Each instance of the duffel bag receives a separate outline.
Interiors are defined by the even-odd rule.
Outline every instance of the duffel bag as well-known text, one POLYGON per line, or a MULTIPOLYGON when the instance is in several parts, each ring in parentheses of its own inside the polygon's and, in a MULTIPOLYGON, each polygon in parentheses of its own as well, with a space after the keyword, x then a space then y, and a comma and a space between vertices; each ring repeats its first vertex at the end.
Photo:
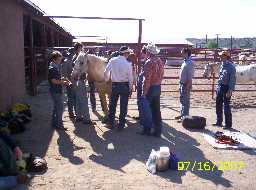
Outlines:
POLYGON ((206 118, 198 116, 187 116, 183 118, 182 124, 184 128, 195 129, 204 129, 206 125, 206 118))

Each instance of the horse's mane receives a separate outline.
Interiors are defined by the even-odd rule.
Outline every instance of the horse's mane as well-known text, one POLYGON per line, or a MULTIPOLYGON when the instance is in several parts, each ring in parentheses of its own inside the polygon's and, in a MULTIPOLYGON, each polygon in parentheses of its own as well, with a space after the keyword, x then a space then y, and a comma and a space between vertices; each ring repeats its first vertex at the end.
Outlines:
POLYGON ((92 54, 88 54, 88 59, 90 59, 90 61, 94 62, 98 62, 102 63, 102 64, 107 62, 107 59, 106 58, 97 56, 92 54))

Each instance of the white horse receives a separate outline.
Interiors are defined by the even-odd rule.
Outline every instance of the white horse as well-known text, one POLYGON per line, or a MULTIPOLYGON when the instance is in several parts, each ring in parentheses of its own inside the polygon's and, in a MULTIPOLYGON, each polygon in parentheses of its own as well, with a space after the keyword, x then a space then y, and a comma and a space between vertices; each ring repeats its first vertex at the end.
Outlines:
POLYGON ((104 76, 104 71, 106 67, 107 63, 107 59, 93 55, 86 53, 81 52, 78 56, 75 62, 75 65, 72 73, 72 77, 75 77, 80 75, 83 73, 87 73, 88 75, 88 81, 96 83, 95 84, 96 90, 98 91, 100 99, 102 103, 102 107, 105 117, 106 118, 108 114, 108 106, 106 96, 110 97, 111 91, 111 81, 106 82, 104 76))
MULTIPOLYGON (((238 83, 242 83, 255 82, 256 84, 256 64, 246 65, 240 65, 232 64, 235 66, 236 70, 236 82, 238 83)), ((208 78, 215 73, 215 74, 219 74, 221 64, 219 63, 208 63, 205 67, 203 75, 204 78, 208 78)))

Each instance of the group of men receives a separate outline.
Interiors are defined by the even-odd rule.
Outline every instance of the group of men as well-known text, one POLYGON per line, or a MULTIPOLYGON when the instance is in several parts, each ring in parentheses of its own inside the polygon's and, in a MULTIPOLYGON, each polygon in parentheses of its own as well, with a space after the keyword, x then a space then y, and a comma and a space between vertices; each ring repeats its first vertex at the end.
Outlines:
MULTIPOLYGON (((156 45, 152 44, 148 44, 142 48, 140 62, 141 66, 141 70, 137 78, 137 99, 140 123, 143 126, 140 134, 147 135, 161 136, 162 121, 160 107, 161 84, 164 74, 164 64, 158 55, 160 51, 156 45)), ((73 118, 76 112, 76 121, 82 121, 86 124, 92 124, 89 113, 87 94, 85 90, 85 85, 86 75, 80 77, 75 84, 69 82, 75 79, 70 78, 75 63, 74 63, 83 46, 80 44, 75 44, 74 51, 69 56, 69 60, 64 61, 64 80, 61 75, 60 64, 62 61, 62 55, 58 52, 53 52, 52 57, 52 61, 49 68, 49 73, 50 93, 53 100, 54 106, 52 117, 52 126, 58 129, 65 129, 62 122, 63 107, 62 90, 63 85, 67 87, 69 117, 73 118)), ((116 127, 121 132, 125 127, 129 98, 132 94, 134 79, 134 75, 132 65, 127 59, 132 51, 128 46, 122 46, 119 50, 118 54, 109 58, 107 66, 104 73, 105 81, 112 80, 112 91, 109 102, 109 112, 105 126, 112 129, 116 127), (115 122, 115 118, 117 102, 120 97, 120 112, 118 125, 115 122)), ((225 124, 226 129, 232 128, 232 117, 230 105, 230 100, 235 87, 235 69, 231 61, 230 55, 226 50, 220 54, 222 64, 217 87, 216 110, 217 117, 216 126, 222 126, 223 118, 223 104, 224 102, 225 124)), ((194 65, 191 56, 192 53, 190 48, 184 48, 181 53, 184 59, 180 72, 180 82, 179 86, 180 98, 180 116, 174 118, 180 122, 189 115, 190 105, 190 96, 192 88, 192 81, 194 74, 194 65)), ((96 104, 94 90, 94 82, 89 82, 90 90, 90 97, 92 109, 95 112, 96 104)))
MULTIPOLYGON (((156 55, 161 51, 153 44, 149 44, 146 46, 144 46, 142 53, 145 60, 146 60, 142 67, 142 70, 138 77, 137 88, 138 108, 140 115, 140 122, 144 129, 139 133, 143 135, 148 135, 161 136, 161 128, 162 124, 161 119, 160 105, 161 83, 163 78, 164 70, 164 62, 156 55)), ((112 92, 109 104, 109 115, 108 120, 107 127, 111 128, 115 128, 115 115, 118 98, 120 97, 120 111, 119 122, 117 126, 118 131, 124 130, 125 124, 125 119, 127 112, 128 101, 133 89, 133 79, 134 81, 132 65, 127 59, 130 53, 132 52, 128 47, 124 46, 120 48, 120 56, 110 59, 108 64, 104 73, 107 81, 111 76, 112 86, 112 92)))
MULTIPOLYGON (((74 65, 75 60, 82 48, 82 44, 76 44, 62 68, 65 71, 61 72, 60 66, 63 61, 62 53, 56 51, 52 53, 52 61, 49 67, 49 73, 50 93, 53 101, 52 126, 56 129, 65 129, 62 122, 63 107, 62 86, 66 86, 68 98, 68 109, 70 118, 74 118, 76 113, 77 121, 83 120, 85 124, 93 124, 90 119, 89 113, 88 102, 85 86, 86 75, 81 75, 79 79, 76 79, 76 83, 69 83, 75 79, 70 78, 74 65), (66 78, 62 78, 62 72, 66 78), (85 100, 82 96, 86 96, 85 100)), ((160 51, 154 44, 149 44, 144 46, 141 52, 141 71, 138 75, 137 80, 137 100, 140 123, 143 129, 138 133, 142 135, 161 137, 162 121, 160 107, 161 84, 164 74, 164 62, 157 56, 160 51)), ((109 114, 107 120, 107 127, 112 129, 116 128, 121 132, 125 126, 129 98, 132 94, 134 78, 132 64, 127 59, 129 55, 132 51, 129 47, 123 46, 116 55, 110 58, 104 73, 105 79, 107 82, 110 78, 112 82, 112 91, 109 103, 109 114), (115 125, 115 117, 117 102, 120 97, 120 108, 119 123, 115 125)), ((225 51, 219 55, 222 62, 217 87, 216 108, 217 120, 214 125, 221 127, 223 120, 223 105, 224 103, 225 124, 224 129, 232 129, 232 117, 230 103, 232 93, 235 89, 236 79, 236 71, 231 59, 229 52, 225 51)), ((15 163, 15 160, 22 157, 22 152, 9 136, 0 134, 0 188, 14 187, 15 185, 27 183, 29 176, 17 174, 15 164, 11 165, 7 165, 3 163, 15 163), (7 167, 14 170, 6 170, 7 167)), ((192 81, 194 74, 194 65, 191 56, 191 50, 188 48, 184 48, 181 53, 184 59, 180 72, 180 103, 181 107, 180 114, 176 119, 180 122, 189 115, 190 103, 190 96, 192 88, 192 81)), ((94 92, 91 92, 92 109, 95 109, 95 101, 94 92)), ((93 82, 89 85, 93 86, 93 82)))
MULTIPOLYGON (((231 60, 231 56, 228 51, 224 51, 219 54, 219 56, 222 64, 221 64, 219 76, 216 93, 216 109, 217 121, 212 125, 219 127, 224 127, 224 129, 232 129, 232 116, 230 103, 232 95, 232 93, 235 89, 236 79, 236 70, 234 65, 231 60), (223 121, 223 106, 224 104, 225 126, 222 125, 223 121)), ((190 103, 190 96, 192 88, 192 81, 194 74, 194 66, 191 57, 191 50, 187 48, 182 50, 182 54, 184 61, 181 67, 180 76, 180 100, 181 108, 180 115, 174 119, 178 119, 178 122, 182 122, 185 117, 189 115, 190 103)))

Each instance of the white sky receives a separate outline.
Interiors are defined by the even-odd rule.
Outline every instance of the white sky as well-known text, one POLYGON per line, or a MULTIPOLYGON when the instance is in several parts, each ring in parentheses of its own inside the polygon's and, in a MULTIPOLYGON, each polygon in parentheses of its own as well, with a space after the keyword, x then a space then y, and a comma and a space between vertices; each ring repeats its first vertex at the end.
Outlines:
MULTIPOLYGON (((235 37, 256 37, 256 0, 153 0, 78 0, 31 0, 49 15, 84 16, 119 17, 142 18, 147 19, 143 23, 143 41, 162 41, 175 38, 176 39, 191 37, 202 38, 207 34, 209 38, 215 38, 215 34, 218 33, 223 37, 229 37, 232 35, 235 37)), ((74 35, 94 35, 107 36, 109 41, 136 42, 138 37, 138 23, 134 21, 81 20, 71 19, 56 19, 56 21, 74 35)))

